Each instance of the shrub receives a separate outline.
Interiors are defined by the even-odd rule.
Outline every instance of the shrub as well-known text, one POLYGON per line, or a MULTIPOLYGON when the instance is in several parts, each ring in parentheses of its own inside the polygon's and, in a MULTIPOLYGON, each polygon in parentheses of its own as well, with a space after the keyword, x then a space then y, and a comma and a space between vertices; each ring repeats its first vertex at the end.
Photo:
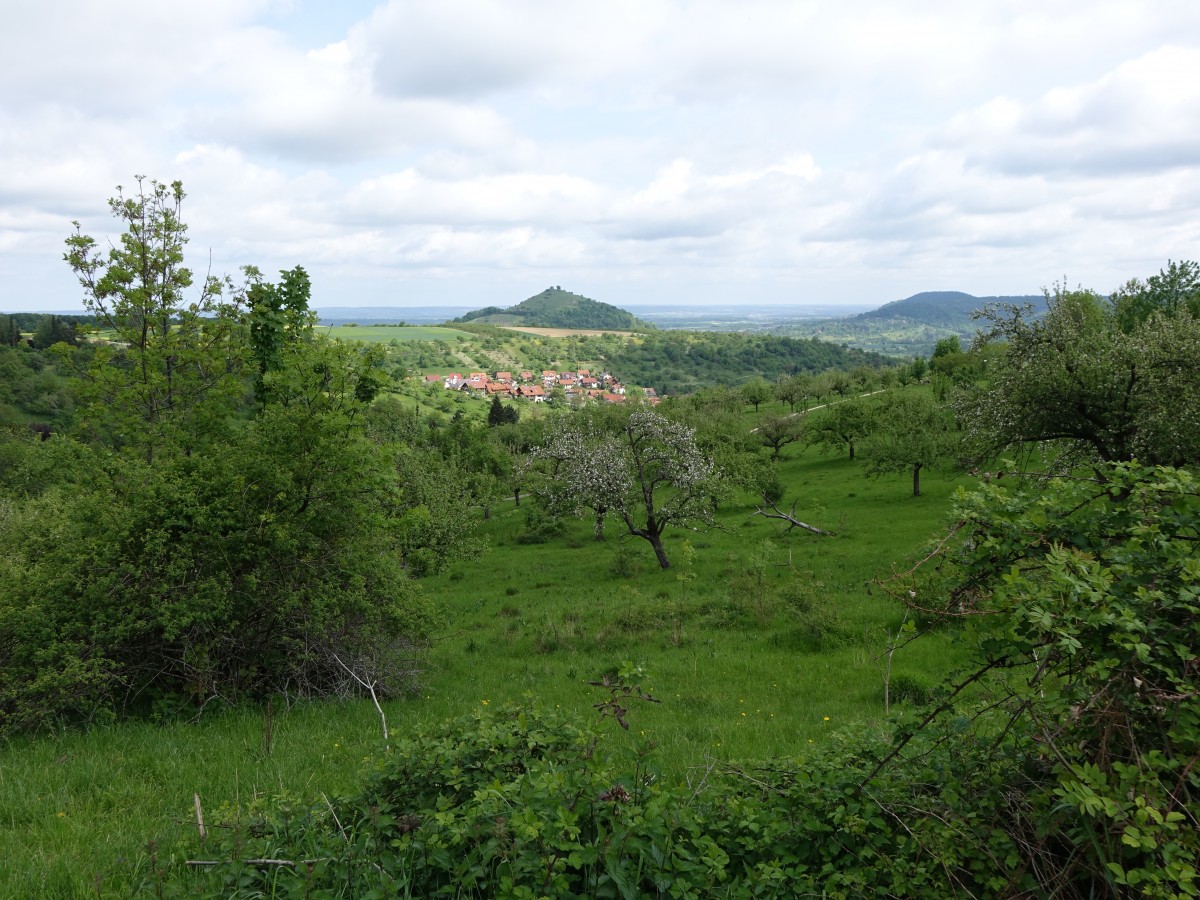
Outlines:
POLYGON ((933 691, 931 686, 926 679, 916 674, 896 673, 891 676, 888 688, 888 697, 891 703, 906 703, 914 705, 923 705, 931 699, 933 691))

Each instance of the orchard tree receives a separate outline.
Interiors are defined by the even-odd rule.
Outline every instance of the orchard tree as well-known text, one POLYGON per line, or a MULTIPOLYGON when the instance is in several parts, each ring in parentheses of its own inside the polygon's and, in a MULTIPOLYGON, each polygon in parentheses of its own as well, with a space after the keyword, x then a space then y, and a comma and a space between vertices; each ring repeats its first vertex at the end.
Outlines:
POLYGON ((806 424, 806 431, 810 443, 816 443, 825 448, 838 450, 848 448, 849 459, 855 459, 855 444, 869 436, 876 425, 876 413, 878 406, 869 399, 853 398, 829 406, 812 414, 806 424))
POLYGON ((804 424, 802 419, 795 415, 767 415, 760 422, 755 431, 765 447, 772 448, 772 458, 778 458, 783 447, 800 440, 804 432, 804 424))
MULTIPOLYGON (((1052 444, 1066 451, 1065 466, 1082 461, 1107 462, 1137 460, 1145 464, 1188 465, 1200 460, 1200 322, 1177 292, 1161 286, 1182 280, 1167 270, 1153 286, 1132 282, 1110 300, 1092 292, 1057 286, 1047 297, 1049 309, 1041 319, 1030 319, 1022 308, 1004 307, 986 312, 992 328, 983 335, 983 342, 1003 341, 1004 351, 987 362, 988 386, 964 390, 955 404, 976 455, 985 459, 1013 447, 1052 444)), ((1193 270, 1191 264, 1181 264, 1177 269, 1193 270)))
POLYGON ((772 387, 760 377, 749 382, 742 387, 741 394, 744 401, 754 406, 756 414, 761 404, 771 399, 773 395, 772 387))
POLYGON ((809 395, 809 386, 810 376, 803 374, 782 377, 774 387, 774 397, 781 402, 787 403, 791 412, 795 412, 795 407, 797 403, 807 399, 809 395))
POLYGON ((948 410, 926 393, 903 392, 889 395, 879 406, 870 435, 863 443, 867 475, 874 476, 896 472, 911 472, 914 497, 920 496, 920 472, 926 468, 939 468, 958 446, 959 438, 948 410))
POLYGON ((722 477, 712 460, 699 451, 693 430, 649 409, 632 409, 606 429, 584 419, 569 421, 536 455, 549 463, 549 472, 539 491, 552 510, 578 514, 590 509, 597 518, 597 529, 601 535, 603 518, 613 514, 621 519, 629 534, 649 542, 664 570, 670 566, 661 537, 668 527, 711 527, 716 503, 723 493, 722 477))

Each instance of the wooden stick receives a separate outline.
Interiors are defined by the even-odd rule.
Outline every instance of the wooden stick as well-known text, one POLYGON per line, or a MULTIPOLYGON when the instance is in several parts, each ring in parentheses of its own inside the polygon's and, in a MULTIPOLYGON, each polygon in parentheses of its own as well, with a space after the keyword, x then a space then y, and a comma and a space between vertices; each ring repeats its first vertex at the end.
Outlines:
POLYGON ((197 826, 199 835, 202 842, 206 840, 207 833, 204 823, 201 802, 198 792, 194 794, 194 802, 197 826))

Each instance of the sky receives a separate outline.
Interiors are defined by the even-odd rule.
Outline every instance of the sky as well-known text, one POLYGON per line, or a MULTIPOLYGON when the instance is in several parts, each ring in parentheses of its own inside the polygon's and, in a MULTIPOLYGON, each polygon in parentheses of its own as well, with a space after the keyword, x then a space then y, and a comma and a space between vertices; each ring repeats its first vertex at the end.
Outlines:
POLYGON ((880 304, 925 290, 960 290, 981 296, 1036 293, 1063 280, 1104 292, 1200 252, 1200 4, 1193 0, 919 0, 393 0, 389 2, 302 0, 0 0, 0 311, 78 309, 84 294, 61 256, 73 222, 103 243, 121 235, 105 201, 138 177, 183 182, 192 269, 237 275, 246 264, 270 274, 302 264, 313 280, 313 306, 509 306, 554 284, 612 304, 880 304))

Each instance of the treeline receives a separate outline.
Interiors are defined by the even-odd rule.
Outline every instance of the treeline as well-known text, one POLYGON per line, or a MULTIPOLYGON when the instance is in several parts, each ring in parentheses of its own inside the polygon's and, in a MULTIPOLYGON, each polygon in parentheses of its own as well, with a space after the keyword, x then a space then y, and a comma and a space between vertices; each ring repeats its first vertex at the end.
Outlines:
POLYGON ((878 354, 849 349, 817 339, 800 339, 770 335, 748 335, 737 333, 660 331, 641 336, 634 340, 610 344, 606 347, 609 370, 623 382, 655 388, 660 393, 673 395, 689 393, 710 385, 737 386, 758 377, 774 382, 784 375, 821 372, 830 369, 851 369, 856 366, 882 367, 892 362, 878 354))
POLYGON ((0 346, 14 347, 26 341, 22 333, 32 334, 29 339, 38 349, 44 349, 60 342, 77 343, 81 330, 96 323, 93 316, 66 315, 33 313, 14 313, 0 316, 0 346))

